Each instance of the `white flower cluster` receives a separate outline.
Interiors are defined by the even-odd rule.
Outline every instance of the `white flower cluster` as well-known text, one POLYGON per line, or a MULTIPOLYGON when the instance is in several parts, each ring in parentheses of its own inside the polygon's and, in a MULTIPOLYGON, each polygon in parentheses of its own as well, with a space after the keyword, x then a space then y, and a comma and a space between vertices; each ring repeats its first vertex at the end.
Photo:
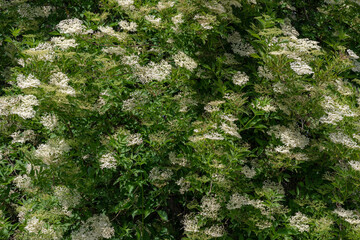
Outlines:
POLYGON ((115 231, 111 224, 109 219, 107 216, 103 215, 95 215, 93 216, 86 220, 88 221, 82 223, 81 227, 76 231, 75 231, 71 234, 72 240, 102 240, 100 239, 105 238, 107 239, 111 238, 115 235, 115 231))
POLYGON ((72 18, 74 19, 67 19, 60 21, 58 25, 56 25, 56 27, 59 31, 60 33, 69 34, 86 34, 93 33, 93 30, 86 30, 86 28, 83 24, 83 21, 80 20, 76 18, 72 18))
POLYGON ((185 215, 183 220, 182 222, 184 226, 184 231, 186 232, 190 232, 195 233, 200 231, 199 221, 198 221, 197 217, 193 214, 189 214, 185 215))
POLYGON ((337 133, 333 133, 329 134, 329 137, 332 142, 336 144, 341 144, 349 148, 354 149, 358 149, 360 146, 353 140, 347 135, 345 133, 341 132, 335 132, 337 133))
POLYGON ((121 7, 126 9, 130 9, 134 8, 134 0, 117 0, 117 2, 121 7))
POLYGON ((162 60, 158 63, 154 63, 151 60, 149 64, 145 66, 141 66, 138 61, 139 61, 139 57, 135 55, 131 55, 129 56, 124 56, 122 59, 123 64, 129 65, 130 66, 134 69, 134 73, 139 79, 143 84, 150 82, 152 80, 162 81, 166 79, 167 77, 171 72, 172 68, 170 64, 164 60, 162 60))
POLYGON ((198 14, 194 16, 194 20, 198 20, 197 21, 204 29, 208 30, 213 28, 212 24, 216 22, 216 16, 210 15, 211 14, 201 15, 198 14))
POLYGON ((75 39, 67 39, 64 37, 53 37, 52 36, 51 41, 54 45, 56 47, 60 48, 62 50, 67 50, 69 48, 78 46, 75 39))
POLYGON ((335 125, 339 122, 343 120, 344 117, 354 117, 358 115, 352 111, 348 105, 343 105, 338 103, 330 96, 325 96, 325 98, 321 103, 321 105, 324 109, 327 115, 321 117, 319 121, 322 123, 332 124, 335 125))
POLYGON ((173 1, 161 0, 163 1, 159 1, 157 5, 157 9, 160 11, 173 7, 175 4, 175 2, 173 1))
POLYGON ((224 226, 218 225, 213 225, 210 227, 205 229, 204 232, 207 235, 213 238, 217 238, 221 237, 225 234, 225 230, 224 226))
POLYGON ((208 1, 210 2, 206 2, 205 5, 207 8, 218 14, 221 14, 226 13, 226 10, 224 6, 219 3, 215 1, 208 1))
POLYGON ((232 80, 235 85, 242 86, 246 84, 249 80, 249 78, 246 74, 246 73, 238 71, 237 73, 233 75, 232 80))
POLYGON ((309 218, 305 215, 300 212, 298 212, 293 216, 291 217, 289 221, 291 226, 297 229, 298 231, 303 232, 308 232, 310 228, 308 224, 309 222, 309 218))
POLYGON ((183 16, 183 15, 184 14, 181 13, 177 14, 178 15, 172 17, 171 19, 174 24, 176 28, 175 31, 179 26, 180 24, 184 23, 183 16))
POLYGON ((123 41, 125 39, 126 35, 127 34, 123 33, 115 32, 115 31, 112 27, 108 26, 102 27, 104 26, 100 26, 98 29, 103 33, 113 37, 116 37, 119 41, 123 41))
POLYGON ((336 85, 337 91, 341 93, 341 94, 346 96, 353 95, 353 91, 352 90, 349 86, 348 84, 341 79, 338 79, 334 82, 336 82, 336 85))
POLYGON ((19 175, 13 180, 16 185, 19 189, 23 189, 25 190, 30 188, 31 184, 31 179, 28 175, 24 174, 25 175, 19 175))
POLYGON ((196 67, 197 69, 197 64, 191 57, 187 56, 184 52, 180 51, 174 56, 173 57, 176 66, 183 67, 189 70, 189 71, 193 71, 196 67))
POLYGON ((268 67, 264 66, 259 66, 258 69, 258 74, 259 76, 267 79, 272 80, 274 79, 274 77, 270 70, 269 71, 268 67))
POLYGON ((294 70, 296 74, 301 75, 310 74, 315 73, 311 70, 313 69, 304 62, 302 61, 294 61, 296 62, 291 62, 290 65, 291 69, 293 69, 294 70))
POLYGON ((280 138, 281 142, 287 147, 290 148, 294 148, 298 147, 302 149, 304 149, 307 144, 308 146, 309 140, 309 139, 301 134, 298 130, 297 132, 294 128, 288 128, 284 126, 276 125, 277 126, 272 126, 268 132, 269 135, 274 134, 276 138, 280 138))
POLYGON ((17 77, 17 86, 22 89, 33 87, 37 87, 41 84, 39 80, 31 74, 29 74, 26 78, 23 74, 19 74, 17 77))
POLYGON ((227 40, 231 45, 233 52, 241 56, 249 56, 252 54, 256 53, 254 48, 248 43, 243 40, 238 32, 235 32, 227 38, 227 40))
POLYGON ((74 89, 70 86, 68 84, 70 80, 65 74, 61 72, 56 72, 58 73, 54 73, 50 76, 50 80, 49 83, 58 87, 60 92, 71 96, 75 96, 76 93, 74 89))
POLYGON ((243 166, 241 172, 242 170, 242 172, 246 177, 251 179, 252 178, 256 175, 256 170, 253 168, 248 167, 250 166, 243 166))
POLYGON ((129 95, 132 96, 128 99, 123 101, 122 111, 131 111, 135 110, 136 107, 145 103, 148 101, 148 98, 142 91, 136 90, 129 95))
POLYGON ((226 123, 223 122, 220 128, 225 132, 225 133, 238 138, 241 139, 241 137, 239 133, 238 132, 239 129, 238 128, 236 124, 232 122, 226 123))
POLYGON ((134 133, 136 134, 131 134, 127 135, 127 146, 139 145, 143 143, 143 141, 142 137, 140 133, 134 133))
POLYGON ((26 130, 21 133, 20 131, 12 133, 10 136, 13 138, 12 143, 25 143, 26 141, 30 141, 34 140, 35 136, 35 134, 33 130, 26 130))
POLYGON ((174 165, 179 165, 184 167, 187 166, 188 162, 186 158, 183 157, 179 158, 178 158, 174 152, 170 152, 169 154, 169 158, 170 162, 174 165))
POLYGON ((57 198, 62 206, 66 209, 73 208, 77 206, 80 202, 81 198, 80 194, 75 190, 70 191, 70 189, 64 186, 56 186, 54 189, 54 194, 57 198))
POLYGON ((125 20, 123 20, 118 23, 118 24, 121 28, 122 29, 129 32, 136 32, 138 26, 136 22, 129 22, 125 20))
POLYGON ((166 185, 167 185, 167 183, 171 178, 173 174, 173 172, 169 169, 160 169, 159 167, 154 167, 150 172, 149 174, 149 178, 152 183, 153 184, 158 187, 162 187, 166 185))
POLYGON ((116 169, 117 165, 117 161, 113 154, 112 153, 108 153, 103 155, 102 156, 99 161, 100 161, 101 165, 100 164, 101 169, 107 168, 108 169, 116 169))
POLYGON ((253 200, 246 196, 243 196, 237 193, 234 193, 230 198, 230 199, 226 206, 229 210, 239 209, 243 206, 246 205, 250 205, 260 210, 263 215, 268 215, 269 213, 266 206, 264 204, 261 200, 257 199, 258 200, 253 200))
POLYGON ((201 212, 200 214, 205 217, 213 219, 217 219, 218 217, 218 213, 221 207, 221 206, 216 197, 212 196, 205 196, 202 198, 201 205, 201 212))
POLYGON ((282 187, 281 183, 276 183, 272 181, 267 180, 263 182, 262 190, 260 190, 264 193, 269 193, 271 191, 279 195, 285 195, 285 191, 283 185, 282 187))
POLYGON ((353 169, 357 171, 360 171, 360 162, 358 161, 350 161, 349 164, 352 168, 353 169))
MULTIPOLYGON (((31 6, 31 5, 27 3, 23 3, 19 5, 17 11, 19 15, 23 18, 27 18, 31 20, 41 17, 46 18, 51 14, 51 12, 55 10, 55 7, 49 6, 31 6)), ((11 1, 14 2, 18 2, 16 1, 11 1)))
POLYGON ((27 225, 25 226, 25 230, 26 230, 30 233, 39 233, 43 228, 45 224, 46 223, 41 220, 40 220, 36 217, 32 217, 31 219, 27 221, 27 225))
POLYGON ((59 157, 64 153, 69 151, 70 149, 69 145, 62 138, 61 140, 57 139, 51 139, 45 144, 40 144, 34 153, 35 157, 40 158, 45 164, 49 165, 57 162, 59 157))
POLYGON ((27 50, 24 51, 25 54, 32 56, 32 58, 30 58, 26 61, 30 61, 34 60, 34 57, 38 59, 39 60, 53 62, 55 55, 55 53, 53 47, 49 42, 44 42, 46 43, 41 43, 37 46, 35 48, 31 48, 27 50))
POLYGON ((359 59, 359 57, 355 52, 350 49, 347 49, 347 52, 350 58, 355 59, 359 59))
POLYGON ((15 96, 12 96, 0 97, 0 116, 3 115, 7 116, 10 114, 16 114, 24 119, 26 119, 33 118, 37 112, 33 109, 33 105, 34 106, 40 105, 37 99, 34 95, 19 95, 15 96))
POLYGON ((51 113, 46 113, 48 114, 43 115, 40 120, 41 124, 43 124, 45 128, 50 129, 48 130, 52 131, 57 127, 58 123, 58 119, 56 115, 51 113))
POLYGON ((272 105, 271 106, 271 101, 272 102, 270 98, 262 96, 263 97, 261 97, 257 99, 251 104, 254 108, 265 111, 266 112, 272 112, 276 111, 276 107, 272 105))
POLYGON ((103 47, 102 52, 110 54, 121 55, 125 53, 125 49, 121 48, 123 47, 118 47, 119 46, 115 47, 110 47, 104 48, 103 47))
POLYGON ((224 140, 224 138, 220 133, 214 132, 208 132, 210 133, 205 133, 205 134, 201 136, 202 135, 193 136, 189 137, 189 140, 192 142, 196 142, 201 141, 206 139, 213 140, 224 140))
POLYGON ((182 177, 177 181, 176 182, 176 183, 179 187, 180 185, 180 190, 178 191, 182 194, 183 194, 187 191, 189 190, 190 186, 190 182, 188 181, 186 181, 186 179, 182 177))
POLYGON ((150 23, 157 27, 160 26, 161 22, 161 18, 156 18, 156 16, 152 15, 147 15, 146 17, 145 15, 145 20, 149 21, 150 23))
POLYGON ((360 227, 360 216, 353 211, 351 210, 346 210, 340 207, 339 207, 333 211, 334 213, 343 218, 344 218, 345 221, 353 225, 358 225, 356 226, 360 227))
POLYGON ((220 105, 224 103, 225 103, 225 101, 221 101, 217 100, 218 101, 213 101, 206 103, 208 104, 204 106, 204 110, 210 113, 215 112, 221 111, 220 110, 220 105))
POLYGON ((146 66, 139 66, 141 65, 134 66, 136 70, 135 75, 138 76, 140 81, 145 84, 146 83, 150 82, 152 80, 162 81, 166 79, 167 77, 171 72, 172 68, 170 64, 164 60, 163 60, 158 63, 151 62, 146 66))

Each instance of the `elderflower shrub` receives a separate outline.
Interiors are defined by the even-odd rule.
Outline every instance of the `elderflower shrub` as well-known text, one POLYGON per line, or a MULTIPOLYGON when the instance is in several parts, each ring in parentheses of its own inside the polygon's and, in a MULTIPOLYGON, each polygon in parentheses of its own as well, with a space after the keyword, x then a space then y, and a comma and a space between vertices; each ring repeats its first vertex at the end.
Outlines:
POLYGON ((123 0, 75 1, 70 5, 56 0, 46 4, 42 1, 0 1, 0 8, 5 15, 0 16, 1 69, 0 120, 0 164, 1 176, 0 239, 121 239, 276 239, 358 239, 360 224, 358 183, 360 179, 359 167, 360 135, 359 119, 360 25, 358 14, 360 6, 356 1, 252 1, 220 0, 205 1, 123 0))

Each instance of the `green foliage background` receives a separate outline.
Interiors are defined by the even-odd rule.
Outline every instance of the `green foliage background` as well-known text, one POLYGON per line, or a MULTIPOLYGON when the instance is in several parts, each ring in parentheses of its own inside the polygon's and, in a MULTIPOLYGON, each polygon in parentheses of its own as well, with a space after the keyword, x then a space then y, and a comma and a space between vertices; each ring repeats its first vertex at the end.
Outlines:
POLYGON ((0 239, 75 239, 74 234, 90 217, 102 214, 107 216, 114 230, 111 239, 358 239, 360 231, 359 195, 360 171, 354 167, 359 160, 359 66, 348 50, 360 55, 360 1, 294 1, 236 0, 230 1, 174 0, 174 6, 159 10, 158 0, 134 1, 134 9, 124 7, 116 1, 4 1, 0 2, 0 151, 0 239), (27 118, 5 112, 10 96, 31 95, 38 99, 35 117, 27 118), (78 45, 64 50, 54 47, 53 61, 41 60, 41 52, 33 53, 30 49, 59 36, 75 40, 78 45), (62 138, 70 148, 49 164, 35 153, 41 145, 53 142, 57 146, 62 138), (94 32, 89 34, 63 34, 57 26, 61 20, 80 18, 85 28, 94 32), (70 79, 69 84, 77 93, 73 96, 63 93, 49 81, 54 72, 62 72, 70 79), (298 33, 297 39, 315 40, 320 48, 300 49, 283 46, 299 40, 292 39, 286 27, 292 26, 298 33), (52 6, 51 14, 46 17, 28 17, 18 12, 22 4, 33 7, 52 6), (163 81, 154 80, 156 76, 145 82, 142 78, 164 60, 172 67, 163 81), (17 83, 19 74, 33 74, 41 83, 38 87, 20 88, 17 83), (249 54, 236 54, 229 38, 237 31, 242 38, 236 42, 245 44, 249 54), (345 108, 336 123, 330 124, 320 120, 330 112, 328 108, 345 108), (307 63, 314 73, 298 75, 291 66, 299 58, 307 63), (195 62, 197 67, 193 69, 178 65, 176 57, 182 51, 195 62), (58 123, 54 129, 45 128, 41 117, 50 113, 57 115, 58 123), (14 143, 12 133, 34 130, 33 139, 14 143), (28 226, 34 216, 43 222, 42 229, 53 229, 51 233, 45 231, 31 232, 28 226), (116 160, 116 168, 102 168, 101 157, 110 153, 116 160), (117 23, 122 20, 137 23, 137 32, 123 31, 117 23), (236 84, 233 75, 244 72, 250 79, 244 84, 236 84), (216 16, 209 29, 195 16, 216 16), (70 214, 63 211, 65 201, 77 198, 81 200, 68 208, 70 214), (162 19, 158 27, 144 17, 151 14, 162 19), (242 206, 229 207, 235 196, 242 196, 242 206), (26 188, 16 182, 24 174, 30 179, 26 188), (67 196, 58 197, 55 187, 67 187, 67 196), (184 22, 176 26, 171 18, 180 13, 184 22), (99 29, 108 25, 116 31, 112 36, 99 29), (137 64, 128 64, 126 56, 138 57, 137 64), (130 144, 134 133, 141 137, 141 142, 130 144), (287 152, 274 150, 288 145, 294 146, 287 152), (118 52, 111 54, 103 50, 116 47, 118 52), (293 218, 298 212, 307 217, 300 219, 293 218), (224 120, 224 116, 237 118, 231 121, 224 120), (215 10, 221 3, 225 11, 215 10), (229 61, 230 52, 235 61, 229 61), (303 147, 298 141, 306 141, 303 147), (190 221, 195 229, 190 230, 190 221), (213 233, 216 226, 219 234, 213 233))

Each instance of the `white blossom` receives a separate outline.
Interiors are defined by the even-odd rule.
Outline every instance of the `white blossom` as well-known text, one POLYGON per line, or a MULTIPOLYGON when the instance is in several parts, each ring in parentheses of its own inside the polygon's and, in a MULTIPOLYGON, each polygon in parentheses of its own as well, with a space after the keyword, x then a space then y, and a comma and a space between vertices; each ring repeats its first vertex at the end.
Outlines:
POLYGON ((60 48, 62 50, 67 50, 69 48, 78 46, 78 45, 75 40, 76 39, 67 39, 64 37, 53 37, 52 36, 51 41, 54 45, 56 47, 60 48))
POLYGON ((311 70, 313 69, 304 62, 302 61, 295 61, 297 62, 292 62, 290 63, 290 67, 299 75, 310 74, 315 73, 311 70))
POLYGON ((290 225, 298 230, 298 231, 303 232, 308 232, 310 229, 309 224, 308 226, 309 220, 309 218, 308 218, 303 214, 301 212, 297 212, 295 215, 290 218, 290 225))
POLYGON ((26 88, 35 87, 35 88, 39 86, 40 85, 40 81, 35 77, 31 74, 29 74, 26 78, 23 74, 19 74, 17 77, 17 83, 18 87, 23 89, 26 88))
POLYGON ((56 27, 59 31, 60 33, 69 34, 86 34, 94 32, 91 30, 86 30, 86 28, 83 24, 83 21, 80 20, 76 18, 72 18, 74 19, 67 19, 60 21, 58 25, 56 27))
POLYGON ((108 153, 106 154, 105 154, 101 157, 99 161, 100 161, 101 165, 100 164, 101 169, 107 168, 108 169, 116 169, 117 165, 117 161, 113 154, 112 153, 108 153))

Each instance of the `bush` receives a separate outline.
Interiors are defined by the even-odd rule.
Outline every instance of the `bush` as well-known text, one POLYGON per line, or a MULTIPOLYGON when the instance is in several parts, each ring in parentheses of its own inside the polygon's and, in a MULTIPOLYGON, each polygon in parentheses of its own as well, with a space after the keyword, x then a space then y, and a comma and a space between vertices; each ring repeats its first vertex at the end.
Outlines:
POLYGON ((2 88, 0 100, 1 142, 0 239, 299 239, 357 239, 360 232, 359 196, 360 162, 359 89, 360 55, 360 2, 355 0, 298 1, 232 0, 221 1, 185 0, 164 1, 146 0, 54 1, 0 1, 0 8, 4 13, 0 18, 2 88))

